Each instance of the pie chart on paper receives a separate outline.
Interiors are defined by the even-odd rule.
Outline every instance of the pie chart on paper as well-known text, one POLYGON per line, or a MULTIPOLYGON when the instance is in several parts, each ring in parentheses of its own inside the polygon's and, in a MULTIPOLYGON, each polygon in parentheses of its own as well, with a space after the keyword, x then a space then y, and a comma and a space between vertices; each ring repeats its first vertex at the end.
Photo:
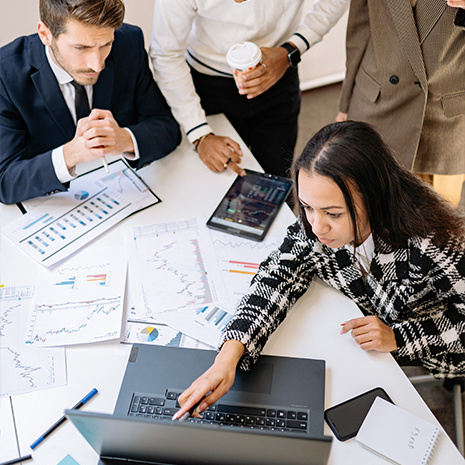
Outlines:
POLYGON ((85 191, 82 190, 75 193, 74 196, 77 200, 82 200, 86 199, 89 195, 89 192, 85 191))
POLYGON ((153 327, 147 327, 143 329, 142 329, 140 333, 140 337, 141 341, 146 342, 150 342, 148 343, 155 341, 158 337, 159 333, 157 329, 153 327))

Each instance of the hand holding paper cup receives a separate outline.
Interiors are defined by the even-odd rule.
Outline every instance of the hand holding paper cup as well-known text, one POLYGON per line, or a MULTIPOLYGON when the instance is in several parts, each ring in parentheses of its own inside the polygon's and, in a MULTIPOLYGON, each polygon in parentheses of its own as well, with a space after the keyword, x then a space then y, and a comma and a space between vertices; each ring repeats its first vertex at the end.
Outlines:
POLYGON ((260 48, 252 42, 245 41, 234 44, 228 51, 226 57, 228 65, 232 68, 234 77, 234 78, 239 89, 239 78, 241 74, 248 72, 252 70, 261 63, 262 55, 260 48))

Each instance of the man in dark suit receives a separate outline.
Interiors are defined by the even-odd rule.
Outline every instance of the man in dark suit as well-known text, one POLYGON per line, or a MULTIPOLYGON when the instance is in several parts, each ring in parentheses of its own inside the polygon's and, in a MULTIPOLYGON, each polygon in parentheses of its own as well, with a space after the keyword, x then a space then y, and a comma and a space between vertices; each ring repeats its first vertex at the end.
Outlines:
POLYGON ((142 31, 137 27, 123 24, 124 6, 122 0, 40 0, 40 19, 37 34, 19 38, 0 49, 0 202, 9 204, 67 189, 69 182, 73 179, 76 165, 111 155, 124 154, 133 168, 139 168, 170 153, 180 142, 181 137, 178 125, 153 79, 144 47, 142 31), (93 109, 89 115, 79 119, 83 105, 93 109), (81 98, 79 106, 74 98, 81 98))

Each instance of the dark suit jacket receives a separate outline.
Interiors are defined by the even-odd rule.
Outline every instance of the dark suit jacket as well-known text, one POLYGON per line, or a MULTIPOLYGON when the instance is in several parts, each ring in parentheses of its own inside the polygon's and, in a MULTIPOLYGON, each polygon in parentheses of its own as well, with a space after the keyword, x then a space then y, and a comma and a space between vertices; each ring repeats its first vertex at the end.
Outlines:
POLYGON ((351 0, 346 42, 347 60, 346 76, 342 92, 340 110, 348 114, 349 119, 366 121, 374 125, 393 149, 407 168, 430 174, 459 174, 465 172, 464 142, 465 124, 465 31, 464 10, 449 7, 444 0, 418 0, 414 11, 409 0, 351 0), (420 162, 419 166, 415 166, 417 156, 420 162))
MULTIPOLYGON (((52 150, 70 141, 75 136, 75 125, 58 84, 45 56, 45 49, 38 36, 21 37, 0 49, 0 202, 9 204, 57 191, 64 191, 68 187, 60 183, 55 174, 51 159, 52 150)), ((149 67, 141 29, 134 26, 124 25, 115 32, 115 40, 111 51, 106 61, 106 65, 93 89, 93 107, 110 110, 120 126, 129 128, 136 137, 141 157, 134 167, 139 168, 170 153, 180 142, 181 137, 179 128, 165 100, 154 81, 149 67)))

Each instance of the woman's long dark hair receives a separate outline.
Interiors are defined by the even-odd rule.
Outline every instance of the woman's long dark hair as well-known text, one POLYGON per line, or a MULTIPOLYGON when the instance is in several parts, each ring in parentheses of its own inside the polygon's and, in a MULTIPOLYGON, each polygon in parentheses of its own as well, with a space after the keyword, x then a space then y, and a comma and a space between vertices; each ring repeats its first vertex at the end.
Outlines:
MULTIPOLYGON (((465 236, 465 224, 464 215, 451 204, 445 201, 428 185, 400 164, 377 132, 371 125, 361 122, 348 121, 327 125, 314 135, 307 144, 301 155, 295 161, 292 169, 298 197, 298 174, 301 169, 308 173, 315 173, 332 179, 342 191, 353 223, 355 244, 360 243, 353 197, 350 192, 356 189, 361 195, 366 208, 375 243, 379 246, 379 239, 392 248, 405 247, 408 238, 432 236, 435 244, 443 245, 452 239, 464 240, 465 236)), ((301 216, 309 237, 315 237, 302 209, 301 216)))

